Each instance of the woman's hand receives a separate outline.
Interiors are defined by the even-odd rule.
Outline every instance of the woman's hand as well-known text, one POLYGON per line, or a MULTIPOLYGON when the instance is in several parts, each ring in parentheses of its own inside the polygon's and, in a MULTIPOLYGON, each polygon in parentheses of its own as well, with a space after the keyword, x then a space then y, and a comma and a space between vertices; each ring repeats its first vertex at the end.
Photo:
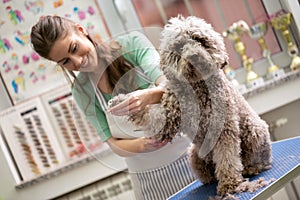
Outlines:
POLYGON ((154 104, 159 103, 162 96, 164 92, 164 87, 167 81, 167 79, 162 75, 157 79, 155 83, 158 87, 151 88, 140 90, 138 90, 134 92, 132 92, 132 94, 128 99, 113 107, 108 110, 108 112, 112 113, 114 115, 120 115, 118 116, 124 115, 133 114, 140 111, 145 109, 149 104, 154 104))
POLYGON ((113 107, 108 110, 111 114, 120 116, 123 115, 133 114, 145 109, 147 105, 152 104, 158 103, 160 100, 163 93, 163 89, 160 87, 154 87, 156 88, 151 88, 139 90, 132 92, 127 99, 117 105, 113 107))
POLYGON ((107 142, 111 149, 117 154, 124 157, 127 157, 135 155, 139 153, 145 153, 154 151, 159 149, 166 145, 169 141, 158 141, 153 138, 145 138, 127 139, 123 139, 113 138, 108 139, 107 142))

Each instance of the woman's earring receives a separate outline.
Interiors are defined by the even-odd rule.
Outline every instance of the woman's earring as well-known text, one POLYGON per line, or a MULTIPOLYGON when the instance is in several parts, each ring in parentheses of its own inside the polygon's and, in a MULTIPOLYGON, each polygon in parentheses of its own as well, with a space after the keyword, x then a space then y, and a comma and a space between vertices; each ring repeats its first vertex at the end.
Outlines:
POLYGON ((80 32, 82 32, 86 37, 88 34, 85 28, 80 25, 81 24, 76 24, 77 27, 80 32))

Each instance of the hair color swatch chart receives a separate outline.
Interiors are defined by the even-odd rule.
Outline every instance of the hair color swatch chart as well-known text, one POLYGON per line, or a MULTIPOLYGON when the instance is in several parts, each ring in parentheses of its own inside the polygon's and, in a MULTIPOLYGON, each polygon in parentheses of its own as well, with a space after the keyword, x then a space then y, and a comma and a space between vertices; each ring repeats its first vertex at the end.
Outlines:
POLYGON ((69 89, 70 86, 67 86, 46 94, 41 97, 43 101, 51 122, 53 123, 55 131, 58 133, 57 137, 58 137, 64 152, 66 158, 73 159, 79 157, 87 151, 92 152, 96 149, 102 144, 94 128, 85 120, 84 116, 80 111, 74 101, 70 90, 69 89))
POLYGON ((69 89, 70 85, 53 91, 21 103, 0 113, 0 123, 9 148, 15 161, 17 170, 19 172, 21 181, 27 181, 56 170, 71 163, 87 157, 94 153, 101 152, 108 148, 100 140, 95 130, 86 120, 80 112, 73 101, 71 93, 69 89))

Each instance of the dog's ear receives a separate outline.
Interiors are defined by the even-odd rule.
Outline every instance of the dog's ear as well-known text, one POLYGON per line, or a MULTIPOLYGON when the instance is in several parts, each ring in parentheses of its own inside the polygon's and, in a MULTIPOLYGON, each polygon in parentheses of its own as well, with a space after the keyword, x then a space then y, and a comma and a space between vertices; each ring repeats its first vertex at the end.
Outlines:
POLYGON ((186 43, 187 35, 181 34, 178 33, 178 32, 167 29, 164 29, 162 32, 161 42, 159 51, 160 57, 160 67, 166 77, 170 80, 176 79, 180 79, 180 76, 182 76, 181 72, 181 64, 182 52, 183 48, 186 43))
POLYGON ((180 68, 180 64, 179 63, 181 59, 181 55, 177 52, 180 51, 181 53, 182 49, 182 48, 179 49, 179 46, 172 46, 174 47, 178 47, 176 50, 168 50, 164 49, 163 51, 161 48, 160 53, 160 68, 163 72, 165 76, 166 76, 168 80, 173 80, 180 79, 180 74, 179 76, 178 68, 180 68))

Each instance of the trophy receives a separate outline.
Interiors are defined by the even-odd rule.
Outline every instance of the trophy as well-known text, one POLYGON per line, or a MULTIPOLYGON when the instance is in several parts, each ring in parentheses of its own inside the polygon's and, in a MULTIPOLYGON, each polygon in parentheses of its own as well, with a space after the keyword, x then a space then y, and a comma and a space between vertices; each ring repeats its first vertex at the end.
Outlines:
POLYGON ((286 43, 287 43, 289 57, 290 55, 292 59, 290 66, 291 70, 296 70, 300 68, 300 58, 298 55, 298 50, 297 46, 293 43, 292 38, 290 32, 288 28, 291 22, 292 13, 287 13, 280 11, 279 10, 272 18, 271 16, 270 22, 272 26, 276 29, 280 31, 286 43))
POLYGON ((249 31, 248 29, 248 34, 252 39, 256 39, 258 42, 262 50, 263 54, 263 55, 267 60, 269 65, 267 69, 268 71, 268 75, 274 77, 272 78, 277 78, 283 75, 284 74, 284 70, 280 69, 277 65, 274 64, 271 58, 271 53, 269 49, 268 49, 265 41, 263 37, 264 37, 268 29, 268 26, 266 22, 260 22, 250 27, 249 31))
POLYGON ((260 82, 261 82, 262 78, 260 80, 258 75, 252 70, 253 58, 248 58, 245 51, 246 48, 244 44, 241 40, 241 37, 249 28, 246 22, 242 20, 239 21, 234 23, 227 29, 227 30, 223 32, 223 36, 226 37, 234 42, 234 47, 241 57, 243 64, 244 68, 245 68, 247 73, 246 76, 246 81, 249 86, 256 86, 257 84, 261 84, 257 81, 259 78, 260 82))

